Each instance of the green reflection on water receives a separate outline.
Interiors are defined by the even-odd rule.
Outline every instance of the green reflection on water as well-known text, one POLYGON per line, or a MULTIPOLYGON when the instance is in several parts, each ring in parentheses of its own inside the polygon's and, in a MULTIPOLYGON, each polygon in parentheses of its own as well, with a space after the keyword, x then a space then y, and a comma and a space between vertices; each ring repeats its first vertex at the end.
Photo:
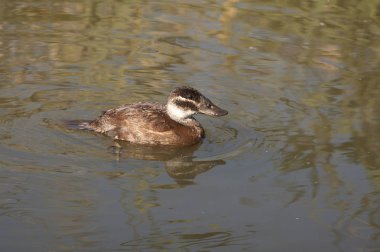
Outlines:
POLYGON ((379 166, 380 129, 379 42, 380 1, 250 1, 229 0, 217 1, 0 1, 0 224, 0 234, 6 234, 6 242, 0 246, 7 251, 28 247, 37 251, 41 248, 63 250, 110 250, 124 248, 162 250, 178 249, 189 250, 257 250, 261 251, 315 249, 319 251, 352 250, 371 251, 376 250, 380 235, 379 166), (135 148, 125 149, 118 162, 107 149, 111 142, 103 137, 64 128, 58 122, 71 119, 91 119, 103 110, 125 103, 146 100, 165 102, 166 96, 173 87, 185 84, 192 85, 230 111, 229 117, 214 121, 200 117, 206 129, 207 137, 204 143, 189 152, 181 150, 169 158, 158 151, 135 148), (22 230, 33 230, 33 237, 22 230), (158 158, 149 158, 158 152, 158 158))

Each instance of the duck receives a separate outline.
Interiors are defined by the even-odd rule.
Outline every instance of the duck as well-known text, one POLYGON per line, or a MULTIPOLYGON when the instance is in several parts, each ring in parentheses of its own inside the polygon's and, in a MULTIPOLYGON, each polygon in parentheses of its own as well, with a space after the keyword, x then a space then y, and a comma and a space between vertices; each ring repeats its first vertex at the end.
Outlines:
POLYGON ((200 143, 205 136, 205 131, 201 124, 194 118, 194 115, 201 114, 217 117, 227 115, 228 111, 217 106, 197 90, 188 86, 182 86, 174 89, 170 92, 165 105, 154 102, 141 102, 130 104, 126 104, 116 108, 110 109, 105 111, 95 119, 91 121, 83 121, 79 123, 79 129, 88 130, 103 134, 117 140, 125 141, 136 144, 149 145, 184 146, 188 146, 200 143))

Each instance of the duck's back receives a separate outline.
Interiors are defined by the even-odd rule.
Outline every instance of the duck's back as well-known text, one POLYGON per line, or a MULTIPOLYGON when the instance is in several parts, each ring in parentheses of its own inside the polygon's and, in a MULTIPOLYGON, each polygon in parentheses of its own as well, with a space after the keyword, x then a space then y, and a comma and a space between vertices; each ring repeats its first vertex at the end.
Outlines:
POLYGON ((86 125, 86 129, 105 134, 119 140, 125 140, 133 143, 146 144, 183 145, 190 145, 199 142, 203 135, 203 129, 200 127, 191 127, 183 125, 171 119, 167 114, 164 106, 157 103, 138 103, 134 104, 127 104, 117 108, 108 110, 106 111, 96 119, 86 125))

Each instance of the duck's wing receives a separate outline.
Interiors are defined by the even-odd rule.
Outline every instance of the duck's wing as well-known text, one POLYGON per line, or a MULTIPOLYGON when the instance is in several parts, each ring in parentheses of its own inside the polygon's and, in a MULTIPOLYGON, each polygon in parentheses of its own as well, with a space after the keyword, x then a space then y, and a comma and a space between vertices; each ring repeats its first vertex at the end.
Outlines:
POLYGON ((171 121, 165 113, 165 108, 163 105, 156 103, 139 103, 135 104, 128 104, 112 109, 105 111, 96 119, 89 124, 90 129, 100 133, 103 133, 116 139, 120 139, 135 142, 143 142, 145 138, 147 139, 161 136, 173 138, 172 126, 171 121))

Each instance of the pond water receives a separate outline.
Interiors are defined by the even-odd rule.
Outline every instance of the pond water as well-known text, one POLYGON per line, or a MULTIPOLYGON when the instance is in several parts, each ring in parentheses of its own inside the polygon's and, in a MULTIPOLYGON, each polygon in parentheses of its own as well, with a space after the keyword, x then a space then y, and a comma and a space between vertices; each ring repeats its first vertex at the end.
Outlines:
POLYGON ((0 251, 365 251, 380 252, 380 2, 368 0, 260 1, 237 0, 197 1, 87 1, 0 0, 0 251), (198 89, 216 104, 230 112, 227 116, 218 118, 196 116, 206 130, 206 138, 200 145, 173 149, 122 144, 121 154, 112 151, 112 140, 104 136, 68 128, 62 122, 66 120, 93 119, 103 110, 138 101, 156 101, 164 103, 171 89, 186 84, 198 89))

